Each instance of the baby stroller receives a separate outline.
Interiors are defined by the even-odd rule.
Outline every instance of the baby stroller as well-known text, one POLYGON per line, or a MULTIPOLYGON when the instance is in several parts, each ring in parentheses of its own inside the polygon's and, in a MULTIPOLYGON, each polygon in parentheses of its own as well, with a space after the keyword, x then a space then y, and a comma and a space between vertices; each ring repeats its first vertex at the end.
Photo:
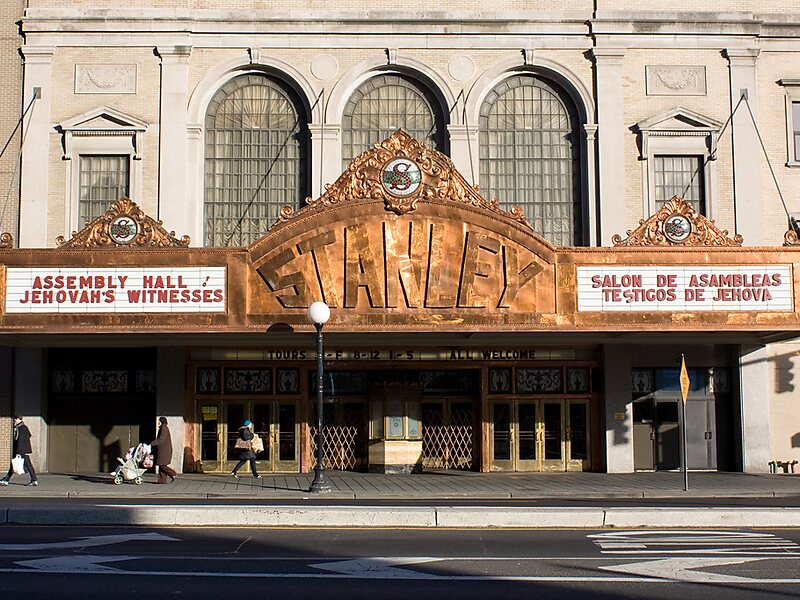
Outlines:
POLYGON ((118 485, 125 481, 133 481, 136 485, 140 485, 143 481, 142 476, 152 464, 151 446, 141 443, 135 447, 129 450, 124 459, 118 458, 120 464, 115 471, 111 473, 114 479, 114 483, 118 485))

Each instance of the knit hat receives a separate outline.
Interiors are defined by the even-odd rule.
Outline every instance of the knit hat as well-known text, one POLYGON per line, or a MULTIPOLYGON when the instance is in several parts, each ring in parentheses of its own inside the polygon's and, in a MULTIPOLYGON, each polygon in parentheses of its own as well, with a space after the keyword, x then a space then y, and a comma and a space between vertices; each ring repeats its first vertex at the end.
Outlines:
POLYGON ((244 422, 244 426, 248 427, 253 424, 252 423, 250 420, 245 420, 244 422))

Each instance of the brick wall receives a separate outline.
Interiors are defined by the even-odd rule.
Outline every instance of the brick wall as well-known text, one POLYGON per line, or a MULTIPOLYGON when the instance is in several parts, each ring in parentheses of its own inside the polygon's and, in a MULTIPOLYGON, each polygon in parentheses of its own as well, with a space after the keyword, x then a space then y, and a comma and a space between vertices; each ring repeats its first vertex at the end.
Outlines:
MULTIPOLYGON (((4 0, 0 5, 0 80, 4 81, 0 89, 0 149, 5 144, 19 119, 22 93, 22 67, 18 49, 21 44, 17 23, 22 15, 24 0, 4 0)), ((0 159, 0 232, 10 232, 16 239, 19 205, 19 192, 18 165, 20 142, 20 134, 18 130, 14 139, 0 159)))

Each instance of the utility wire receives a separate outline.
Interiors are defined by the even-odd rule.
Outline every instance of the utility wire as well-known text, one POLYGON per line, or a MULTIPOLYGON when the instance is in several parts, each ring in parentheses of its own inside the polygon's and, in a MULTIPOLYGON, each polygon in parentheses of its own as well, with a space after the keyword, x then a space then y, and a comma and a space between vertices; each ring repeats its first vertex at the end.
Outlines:
MULTIPOLYGON (((21 116, 10 136, 0 153, 0 159, 2 157, 20 126, 23 126, 21 139, 17 156, 3 203, 2 213, 0 213, 0 223, 5 222, 5 218, 9 203, 10 195, 16 179, 18 177, 22 154, 24 145, 29 129, 30 122, 32 118, 35 101, 40 98, 35 94, 21 116), (24 119, 30 110, 31 115, 28 121, 28 128, 23 125, 24 119)), ((19 237, 19 217, 16 229, 17 229, 17 240, 19 237)))
POLYGON ((772 165, 771 161, 766 149, 755 118, 751 108, 747 97, 743 95, 742 97, 747 107, 757 135, 762 151, 763 152, 782 205, 791 226, 797 232, 797 224, 795 220, 789 212, 772 165))
POLYGON ((24 111, 14 128, 5 144, 0 152, 0 159, 2 157, 20 126, 29 110, 31 109, 34 103, 38 98, 35 94, 24 111))
MULTIPOLYGON (((299 113, 294 124, 279 148, 277 153, 270 163, 268 169, 262 177, 250 200, 242 213, 235 226, 228 237, 225 243, 225 247, 228 247, 233 237, 240 228, 242 223, 248 212, 255 202, 258 195, 271 172, 287 145, 292 136, 296 131, 303 115, 299 113)), ((324 88, 317 97, 308 111, 309 116, 320 101, 324 93, 324 88)))
POLYGON ((466 100, 463 89, 459 92, 462 97, 462 102, 463 110, 462 115, 465 127, 465 131, 467 140, 467 145, 470 167, 472 185, 474 186, 478 183, 475 178, 474 159, 472 150, 472 146, 469 128, 468 117, 466 109, 466 100))
POLYGON ((692 173, 692 175, 683 192, 682 197, 686 195, 694 182, 695 178, 701 170, 704 170, 709 161, 716 159, 716 154, 720 140, 727 127, 732 121, 733 117, 739 108, 742 102, 746 98, 742 95, 733 110, 728 117, 717 135, 715 142, 708 155, 703 161, 702 165, 692 173))

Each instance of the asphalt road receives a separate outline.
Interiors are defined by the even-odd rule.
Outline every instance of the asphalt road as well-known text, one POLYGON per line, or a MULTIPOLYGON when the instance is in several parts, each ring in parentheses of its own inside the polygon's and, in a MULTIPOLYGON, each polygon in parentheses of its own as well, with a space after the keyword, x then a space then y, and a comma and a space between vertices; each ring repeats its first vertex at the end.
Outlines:
POLYGON ((800 529, 747 531, 557 530, 381 530, 193 528, 189 529, 6 527, 0 528, 0 597, 29 598, 171 597, 225 598, 251 594, 251 598, 413 598, 555 598, 727 598, 797 598, 800 594, 800 529))

